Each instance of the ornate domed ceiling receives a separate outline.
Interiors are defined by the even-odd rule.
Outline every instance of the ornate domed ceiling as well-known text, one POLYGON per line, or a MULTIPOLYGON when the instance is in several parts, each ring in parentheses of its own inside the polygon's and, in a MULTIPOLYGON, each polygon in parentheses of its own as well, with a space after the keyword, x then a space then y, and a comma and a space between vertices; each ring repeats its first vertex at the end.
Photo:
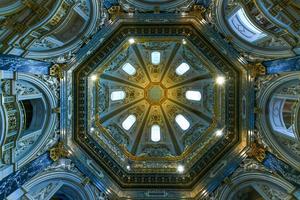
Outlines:
POLYGON ((74 104, 74 111, 72 116, 72 110, 65 110, 70 119, 65 123, 74 128, 74 140, 69 140, 71 147, 78 145, 87 154, 86 162, 91 171, 99 170, 103 173, 108 175, 102 183, 109 184, 108 188, 121 187, 128 189, 118 196, 135 195, 134 188, 150 187, 155 188, 181 188, 180 194, 191 196, 199 193, 205 185, 209 184, 233 162, 237 162, 241 158, 247 144, 247 140, 240 140, 241 136, 249 134, 252 127, 251 121, 246 119, 250 117, 250 110, 246 110, 246 103, 251 104, 251 94, 248 86, 250 80, 246 70, 242 66, 236 53, 229 48, 226 43, 211 32, 207 24, 203 23, 198 11, 182 18, 178 15, 181 21, 166 14, 163 22, 154 15, 145 15, 148 21, 143 20, 144 15, 137 17, 122 15, 112 23, 110 29, 100 31, 89 44, 78 53, 74 61, 74 66, 69 70, 68 83, 73 79, 73 85, 66 89, 66 94, 70 94, 69 98, 74 104), (195 194, 189 191, 195 189, 195 194))
POLYGON ((91 74, 93 78, 91 86, 95 96, 90 104, 92 108, 90 119, 96 119, 91 122, 92 129, 102 130, 108 138, 112 138, 118 144, 123 146, 122 151, 134 160, 149 160, 153 157, 160 158, 166 157, 173 160, 177 157, 186 157, 189 152, 194 151, 201 138, 206 137, 218 128, 223 128, 221 117, 216 111, 221 110, 216 107, 214 111, 215 100, 222 98, 217 93, 213 78, 217 72, 214 68, 209 68, 207 64, 199 59, 199 55, 194 46, 179 38, 158 38, 154 39, 136 37, 134 45, 126 41, 116 50, 114 55, 91 74), (216 121, 221 121, 217 125, 216 121))

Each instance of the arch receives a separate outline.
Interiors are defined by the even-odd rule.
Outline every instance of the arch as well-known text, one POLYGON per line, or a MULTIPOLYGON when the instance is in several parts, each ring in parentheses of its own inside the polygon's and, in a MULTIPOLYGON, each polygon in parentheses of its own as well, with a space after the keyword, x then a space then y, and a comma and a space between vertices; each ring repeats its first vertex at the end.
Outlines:
POLYGON ((24 6, 21 1, 21 0, 12 1, 6 0, 4 0, 0 2, 0 15, 4 15, 5 16, 10 15, 19 11, 23 8, 24 8, 24 6))
POLYGON ((292 120, 292 116, 294 113, 294 108, 298 101, 295 99, 289 99, 288 97, 284 98, 280 97, 276 97, 274 94, 275 97, 270 98, 269 107, 269 118, 271 126, 274 131, 287 137, 289 137, 296 140, 297 136, 294 127, 295 127, 295 123, 293 119, 292 120))
POLYGON ((36 98, 30 99, 19 99, 19 104, 21 104, 23 109, 23 114, 24 118, 23 123, 23 130, 22 128, 20 137, 22 137, 33 132, 40 130, 43 128, 46 118, 47 117, 40 114, 42 113, 46 113, 47 106, 45 101, 41 98, 36 98))
POLYGON ((47 196, 43 198, 50 198, 62 190, 66 192, 70 192, 72 193, 67 193, 67 195, 72 197, 76 196, 78 200, 82 199, 89 200, 96 200, 96 198, 90 185, 91 184, 82 185, 83 178, 78 175, 71 172, 65 171, 57 171, 51 172, 47 171, 42 174, 32 179, 24 185, 23 184, 23 189, 28 192, 25 195, 32 197, 32 196, 39 195, 38 192, 42 193, 43 191, 47 190, 47 196))
MULTIPOLYGON (((276 78, 270 82, 267 86, 260 91, 258 98, 258 104, 261 109, 262 107, 262 113, 258 116, 257 123, 258 128, 265 140, 276 153, 284 160, 288 163, 293 166, 297 169, 300 169, 300 156, 295 153, 288 148, 286 142, 290 143, 291 142, 296 145, 300 145, 299 140, 299 128, 298 130, 299 124, 299 105, 296 106, 297 110, 295 115, 296 117, 294 121, 296 123, 295 127, 295 134, 296 138, 289 138, 285 137, 281 140, 279 139, 284 137, 276 134, 276 128, 274 131, 274 124, 273 126, 274 121, 273 114, 269 115, 270 103, 274 97, 274 93, 280 88, 294 80, 299 81, 299 77, 300 73, 294 73, 286 74, 276 78), (286 141, 284 145, 282 141, 286 141)), ((282 118, 275 118, 278 122, 282 123, 282 118)))
MULTIPOLYGON (((85 16, 81 10, 80 12, 79 3, 71 8, 65 17, 70 20, 64 20, 60 25, 56 25, 54 29, 44 34, 37 40, 34 38, 31 39, 36 41, 32 42, 29 47, 27 47, 24 53, 25 57, 37 59, 44 58, 58 57, 63 55, 69 53, 82 45, 84 39, 89 37, 94 31, 96 29, 97 21, 99 18, 100 13, 99 10, 99 2, 96 0, 85 0, 89 10, 89 16, 85 16), (70 26, 75 27, 70 21, 71 17, 73 20, 73 22, 84 21, 83 25, 77 27, 81 30, 74 35, 70 38, 64 38, 56 39, 58 34, 70 29, 70 26), (36 48, 33 47, 37 44, 36 48), (44 48, 45 45, 47 48, 44 48), (66 39, 66 41, 62 40, 66 39), (51 46, 47 46, 48 44, 51 46)), ((26 41, 27 37, 31 37, 29 33, 38 31, 38 29, 51 22, 52 18, 57 15, 64 1, 57 1, 57 2, 48 17, 27 31, 24 35, 24 37, 20 39, 21 43, 26 41)), ((65 35, 64 33, 59 35, 65 35)), ((25 44, 20 46, 26 46, 25 44)))
MULTIPOLYGON (((17 77, 17 81, 19 80, 27 82, 31 84, 35 87, 41 92, 41 96, 37 99, 39 99, 40 106, 44 106, 45 112, 44 120, 39 121, 39 127, 37 130, 33 130, 32 134, 36 134, 38 135, 34 142, 30 148, 16 158, 16 167, 18 168, 22 166, 35 157, 38 152, 46 145, 47 140, 54 131, 56 123, 56 114, 52 113, 52 109, 57 108, 57 100, 53 92, 45 82, 34 76, 28 74, 18 73, 17 77)), ((24 100, 25 97, 19 96, 18 101, 24 100)), ((27 135, 26 133, 20 136, 25 138, 27 135)), ((38 115, 34 116, 38 119, 38 115)), ((40 112, 35 112, 37 114, 40 112)), ((21 139, 23 138, 19 138, 19 140, 21 139)))
MULTIPOLYGON (((243 5, 247 3, 242 3, 233 3, 229 0, 215 0, 214 10, 213 11, 211 21, 215 23, 220 32, 232 39, 231 43, 232 42, 236 48, 243 52, 248 52, 244 55, 249 59, 253 59, 278 58, 295 56, 295 52, 292 50, 297 43, 293 35, 288 35, 284 39, 281 34, 285 29, 279 26, 271 21, 264 15, 263 11, 258 8, 256 4, 250 5, 243 5), (257 37, 257 40, 253 41, 249 40, 248 41, 232 28, 232 23, 229 21, 237 18, 234 17, 240 9, 244 9, 245 13, 249 19, 250 24, 252 24, 256 29, 261 31, 264 37, 257 37), (291 45, 290 41, 295 41, 295 44, 291 45), (253 10, 249 10, 250 7, 253 10)), ((248 3, 253 3, 252 1, 248 3)))
POLYGON ((259 172, 245 172, 231 179, 231 184, 229 185, 224 186, 224 187, 220 192, 218 196, 218 199, 222 200, 233 199, 238 192, 248 187, 250 187, 254 189, 259 195, 263 197, 263 199, 268 199, 270 198, 263 196, 266 195, 264 191, 258 191, 259 189, 259 185, 266 185, 288 195, 292 193, 295 188, 292 184, 280 177, 264 172, 265 173, 259 172))

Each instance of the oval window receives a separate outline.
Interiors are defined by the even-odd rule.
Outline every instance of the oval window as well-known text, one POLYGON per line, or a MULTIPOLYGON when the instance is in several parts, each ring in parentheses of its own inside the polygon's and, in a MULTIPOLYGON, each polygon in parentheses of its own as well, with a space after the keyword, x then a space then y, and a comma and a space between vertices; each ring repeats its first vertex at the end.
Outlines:
POLYGON ((159 142, 161 138, 160 131, 160 126, 156 125, 152 125, 151 130, 151 140, 154 142, 159 142))
POLYGON ((129 130, 134 124, 136 122, 136 118, 135 115, 130 115, 123 121, 122 126, 125 130, 129 130))
POLYGON ((175 119, 176 123, 179 125, 182 130, 186 130, 190 127, 190 123, 189 122, 183 115, 180 114, 176 116, 175 119))
POLYGON ((176 69, 175 71, 177 75, 182 75, 186 73, 190 68, 190 66, 186 63, 181 63, 176 69))
POLYGON ((125 98, 126 94, 124 91, 114 91, 112 92, 110 97, 112 101, 114 101, 121 100, 125 98))

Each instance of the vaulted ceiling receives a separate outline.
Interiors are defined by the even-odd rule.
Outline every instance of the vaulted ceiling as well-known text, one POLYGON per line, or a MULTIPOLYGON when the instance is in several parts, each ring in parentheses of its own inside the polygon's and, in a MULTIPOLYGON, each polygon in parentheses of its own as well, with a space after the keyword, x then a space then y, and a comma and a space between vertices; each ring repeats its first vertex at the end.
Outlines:
POLYGON ((114 183, 109 187, 118 187, 127 188, 127 192, 122 192, 121 196, 136 193, 136 189, 147 188, 156 188, 183 189, 180 193, 191 197, 204 192, 204 186, 209 187, 222 171, 227 169, 230 162, 234 162, 242 157, 243 153, 247 147, 247 136, 253 128, 253 124, 249 120, 253 115, 251 100, 254 94, 247 85, 251 84, 247 70, 238 62, 239 56, 230 52, 230 47, 219 38, 209 34, 213 30, 206 24, 201 22, 200 16, 191 14, 180 20, 180 15, 164 15, 164 22, 151 15, 143 14, 138 17, 126 16, 121 16, 111 24, 109 34, 103 37, 100 45, 96 39, 90 49, 85 49, 89 53, 82 56, 70 72, 73 74, 73 92, 74 140, 70 142, 80 147, 101 169, 114 183), (217 45, 221 43, 225 46, 217 45))
MULTIPOLYGON (((0 73, 0 94, 4 103, 0 110, 1 117, 10 115, 11 121, 0 125, 1 136, 0 141, 1 146, 0 175, 2 166, 14 164, 16 169, 51 148, 50 155, 56 161, 54 169, 73 165, 79 169, 83 186, 90 182, 111 199, 204 199, 214 191, 216 196, 233 197, 230 191, 239 188, 244 189, 235 196, 249 195, 260 196, 254 187, 266 187, 260 182, 257 170, 253 176, 259 182, 251 185, 237 185, 248 181, 247 177, 235 178, 239 171, 256 168, 278 174, 285 174, 285 178, 300 185, 297 172, 300 162, 299 144, 300 112, 299 93, 300 17, 299 0, 280 1, 271 0, 84 0, 5 0, 0 2, 0 53, 9 54, 7 58, 14 71, 26 65, 28 73, 38 71, 37 65, 52 66, 50 75, 57 75, 58 79, 41 75, 25 75, 20 71, 14 74, 0 73), (235 185, 221 186, 233 174, 235 185), (67 161, 60 162, 59 158, 64 156, 71 160, 68 166, 67 161), (262 165, 252 164, 255 159, 262 165), (236 170, 242 163, 242 170, 236 170), (41 117, 40 111, 47 114, 41 117), (283 161, 275 160, 276 156, 283 161)), ((35 193, 35 186, 30 193, 35 193)))

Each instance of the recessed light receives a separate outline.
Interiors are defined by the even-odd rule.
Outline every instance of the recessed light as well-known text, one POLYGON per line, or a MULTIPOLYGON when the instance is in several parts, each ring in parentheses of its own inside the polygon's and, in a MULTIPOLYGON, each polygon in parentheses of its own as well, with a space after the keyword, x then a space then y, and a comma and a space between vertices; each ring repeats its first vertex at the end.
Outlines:
POLYGON ((126 168, 128 171, 131 169, 130 165, 127 165, 126 168))
POLYGON ((223 135, 223 130, 217 130, 215 133, 217 137, 218 135, 218 137, 223 135))
POLYGON ((96 75, 92 75, 91 78, 92 81, 94 81, 98 78, 97 77, 96 75))
POLYGON ((186 40, 184 39, 182 39, 182 43, 183 45, 187 44, 186 40))
POLYGON ((135 42, 134 38, 131 38, 127 41, 131 44, 134 44, 135 42))
POLYGON ((183 173, 184 171, 184 166, 180 164, 180 165, 177 166, 177 170, 179 173, 183 173))
POLYGON ((218 76, 216 79, 216 83, 219 85, 223 85, 225 82, 225 77, 223 76, 218 76))

